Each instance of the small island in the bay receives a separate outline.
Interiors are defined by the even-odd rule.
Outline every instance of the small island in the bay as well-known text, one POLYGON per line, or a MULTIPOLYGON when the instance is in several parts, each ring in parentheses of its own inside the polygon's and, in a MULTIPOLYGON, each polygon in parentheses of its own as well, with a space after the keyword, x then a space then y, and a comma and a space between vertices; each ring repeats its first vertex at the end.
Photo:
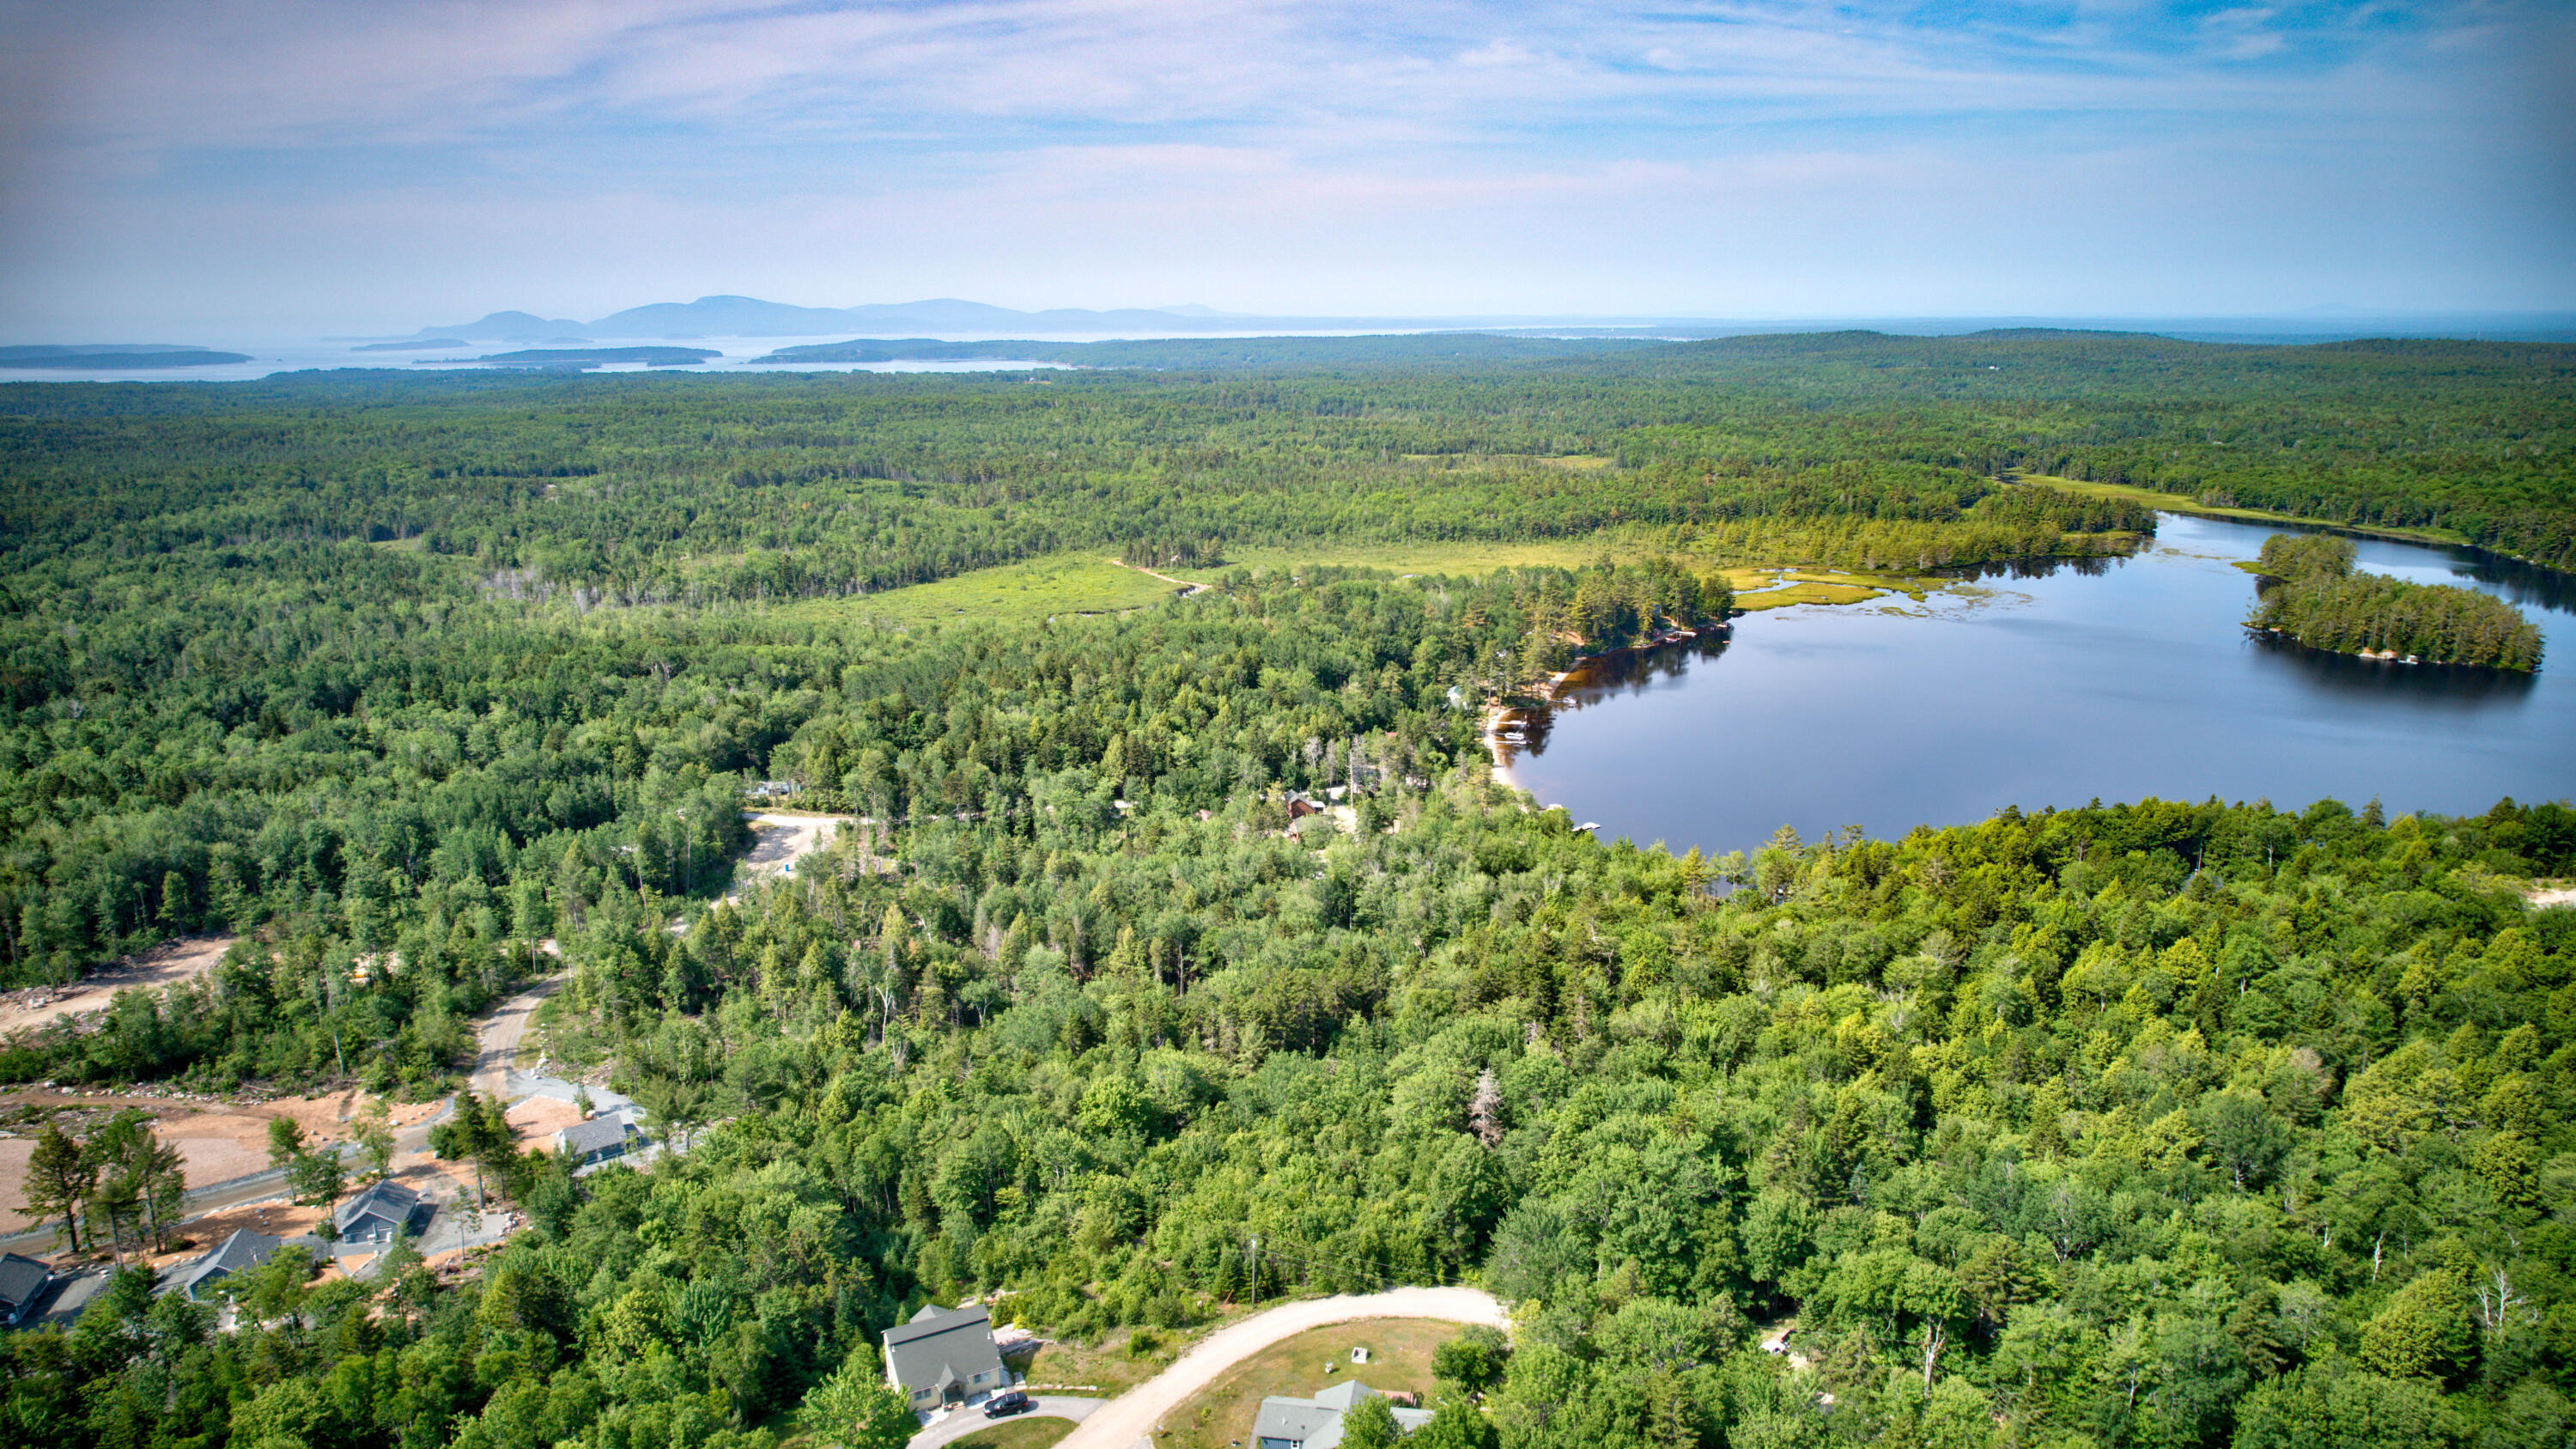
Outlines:
POLYGON ((2428 585, 2354 570, 2356 550, 2352 540, 2330 535, 2276 534, 2267 539, 2251 569, 2260 578, 2258 604, 2245 626, 2258 633, 2281 636, 2312 648, 2385 660, 2468 665, 2527 672, 2538 670, 2542 653, 2541 635, 2516 607, 2479 591, 2445 585, 2428 585))

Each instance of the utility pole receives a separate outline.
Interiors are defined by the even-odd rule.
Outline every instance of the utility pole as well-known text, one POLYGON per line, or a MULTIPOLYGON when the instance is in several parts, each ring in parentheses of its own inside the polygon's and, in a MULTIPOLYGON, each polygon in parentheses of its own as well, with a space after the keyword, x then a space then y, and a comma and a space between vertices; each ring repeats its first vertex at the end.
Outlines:
POLYGON ((1258 1257, 1260 1244, 1258 1236, 1250 1238, 1250 1282, 1251 1306, 1257 1311, 1259 1294, 1258 1257))

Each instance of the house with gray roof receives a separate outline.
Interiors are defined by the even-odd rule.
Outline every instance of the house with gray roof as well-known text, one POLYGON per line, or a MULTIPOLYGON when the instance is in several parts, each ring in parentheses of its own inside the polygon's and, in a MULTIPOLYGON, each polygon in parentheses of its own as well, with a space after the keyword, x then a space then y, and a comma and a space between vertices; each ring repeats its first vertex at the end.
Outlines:
POLYGON ((16 1326, 31 1316, 53 1280, 53 1272, 49 1265, 39 1260, 12 1252, 0 1253, 0 1325, 16 1326))
POLYGON ((556 1134, 556 1152, 578 1168, 609 1160, 623 1154, 642 1141, 641 1134, 632 1122, 621 1116, 602 1116, 569 1125, 556 1134))
MULTIPOLYGON (((1255 1421, 1255 1449, 1334 1449, 1342 1440, 1345 1416, 1366 1399, 1386 1396, 1355 1380, 1338 1384, 1308 1399, 1274 1396, 1263 1399, 1255 1421)), ((1408 1435, 1431 1421, 1431 1411, 1395 1406, 1391 1409, 1400 1430, 1408 1435)))
MULTIPOLYGON (((159 1291, 180 1291, 192 1299, 206 1299, 224 1279, 245 1274, 263 1265, 289 1240, 244 1229, 234 1231, 220 1244, 197 1259, 172 1270, 157 1287, 159 1291)), ((294 1240, 304 1245, 319 1247, 318 1240, 307 1237, 294 1240)))
POLYGON ((384 1244, 405 1233, 417 1234, 435 1209, 411 1188, 381 1180, 334 1209, 332 1219, 341 1242, 353 1244, 384 1244))
POLYGON ((981 1305, 944 1309, 930 1303, 917 1312, 911 1320, 883 1333, 884 1360, 888 1385, 905 1394, 916 1412, 968 1401, 1008 1386, 1009 1377, 994 1341, 989 1311, 981 1305))

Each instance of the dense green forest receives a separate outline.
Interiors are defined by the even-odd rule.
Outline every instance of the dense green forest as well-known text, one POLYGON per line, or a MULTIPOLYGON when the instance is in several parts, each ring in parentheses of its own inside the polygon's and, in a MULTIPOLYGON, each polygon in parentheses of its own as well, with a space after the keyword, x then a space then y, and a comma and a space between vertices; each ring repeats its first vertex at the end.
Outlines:
POLYGON ((2253 453, 2357 520, 2394 506, 2568 537, 2566 358, 2545 347, 2210 349, 2143 338, 1797 339, 1197 375, 301 378, 219 388, 1 388, 0 911, 11 981, 50 981, 180 929, 246 934, 208 978, 0 1051, 0 1079, 451 1090, 478 1012, 559 942, 566 1048, 598 1053, 686 1152, 574 1179, 548 1154, 475 1153, 534 1226, 462 1283, 398 1263, 375 1284, 317 1283, 291 1254, 245 1282, 241 1330, 126 1273, 73 1326, 0 1339, 0 1439, 35 1446, 744 1446, 829 1441, 875 1371, 873 1335, 925 1299, 998 1292, 1006 1315, 1062 1335, 1192 1328, 1260 1294, 1470 1280, 1521 1306, 1508 1354, 1446 1385, 1426 1449, 1599 1445, 2564 1446, 2576 1417, 2576 912, 2528 910, 2520 883, 2576 869, 2576 810, 2506 802, 2473 819, 2151 801, 1700 856, 1598 841, 1490 781, 1476 733, 1482 704, 1589 650, 1727 610, 1722 564, 1914 568, 2122 550, 2153 524, 2136 506, 2001 482, 2008 469, 2233 488, 2140 469, 2253 453), (1188 568, 1217 587, 1120 616, 890 630, 869 620, 863 594, 1077 545, 1188 568), (1447 577, 1229 566, 1229 547, 1598 534, 1614 544, 1596 564, 1447 577), (826 853, 723 907, 750 780, 786 780, 869 819, 826 853), (1289 830, 1286 793, 1341 786, 1349 828, 1289 830), (1795 1315, 1802 1370, 1757 1349, 1755 1327, 1795 1315))
POLYGON ((2263 579, 2257 606, 2246 622, 2249 629, 2285 636, 2303 645, 2339 653, 2366 654, 2524 671, 2537 670, 2543 653, 2540 632, 2513 606, 2482 592, 2448 585, 2427 585, 2354 570, 2355 549, 2350 540, 2338 537, 2276 534, 2264 543, 2258 560, 2263 579))

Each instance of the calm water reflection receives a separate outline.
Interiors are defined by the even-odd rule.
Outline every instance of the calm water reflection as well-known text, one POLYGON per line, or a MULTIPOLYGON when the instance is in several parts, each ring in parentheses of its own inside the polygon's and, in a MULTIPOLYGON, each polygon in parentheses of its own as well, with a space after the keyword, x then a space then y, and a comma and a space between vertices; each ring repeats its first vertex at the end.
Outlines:
POLYGON ((1920 824, 1973 823, 2005 805, 2079 807, 2091 799, 2265 799, 2287 807, 2334 795, 2356 806, 2377 794, 2391 811, 2479 812, 2507 794, 2524 801, 2576 797, 2576 593, 2563 576, 2430 548, 2360 541, 2360 566, 2375 571, 2478 588, 2523 605, 2551 651, 2537 678, 2440 667, 2379 664, 2253 641, 2237 626, 2253 600, 2253 580, 2229 561, 2253 558, 2271 528, 2167 515, 2152 553, 2097 565, 1995 571, 1973 585, 1992 594, 1973 608, 1935 598, 1930 618, 1865 607, 1787 609, 1739 619, 1734 640, 1612 662, 1578 683, 1511 762, 1514 781, 1612 835, 1720 851, 1757 846, 1785 822, 1809 836, 1854 823, 1887 838, 1920 824))

